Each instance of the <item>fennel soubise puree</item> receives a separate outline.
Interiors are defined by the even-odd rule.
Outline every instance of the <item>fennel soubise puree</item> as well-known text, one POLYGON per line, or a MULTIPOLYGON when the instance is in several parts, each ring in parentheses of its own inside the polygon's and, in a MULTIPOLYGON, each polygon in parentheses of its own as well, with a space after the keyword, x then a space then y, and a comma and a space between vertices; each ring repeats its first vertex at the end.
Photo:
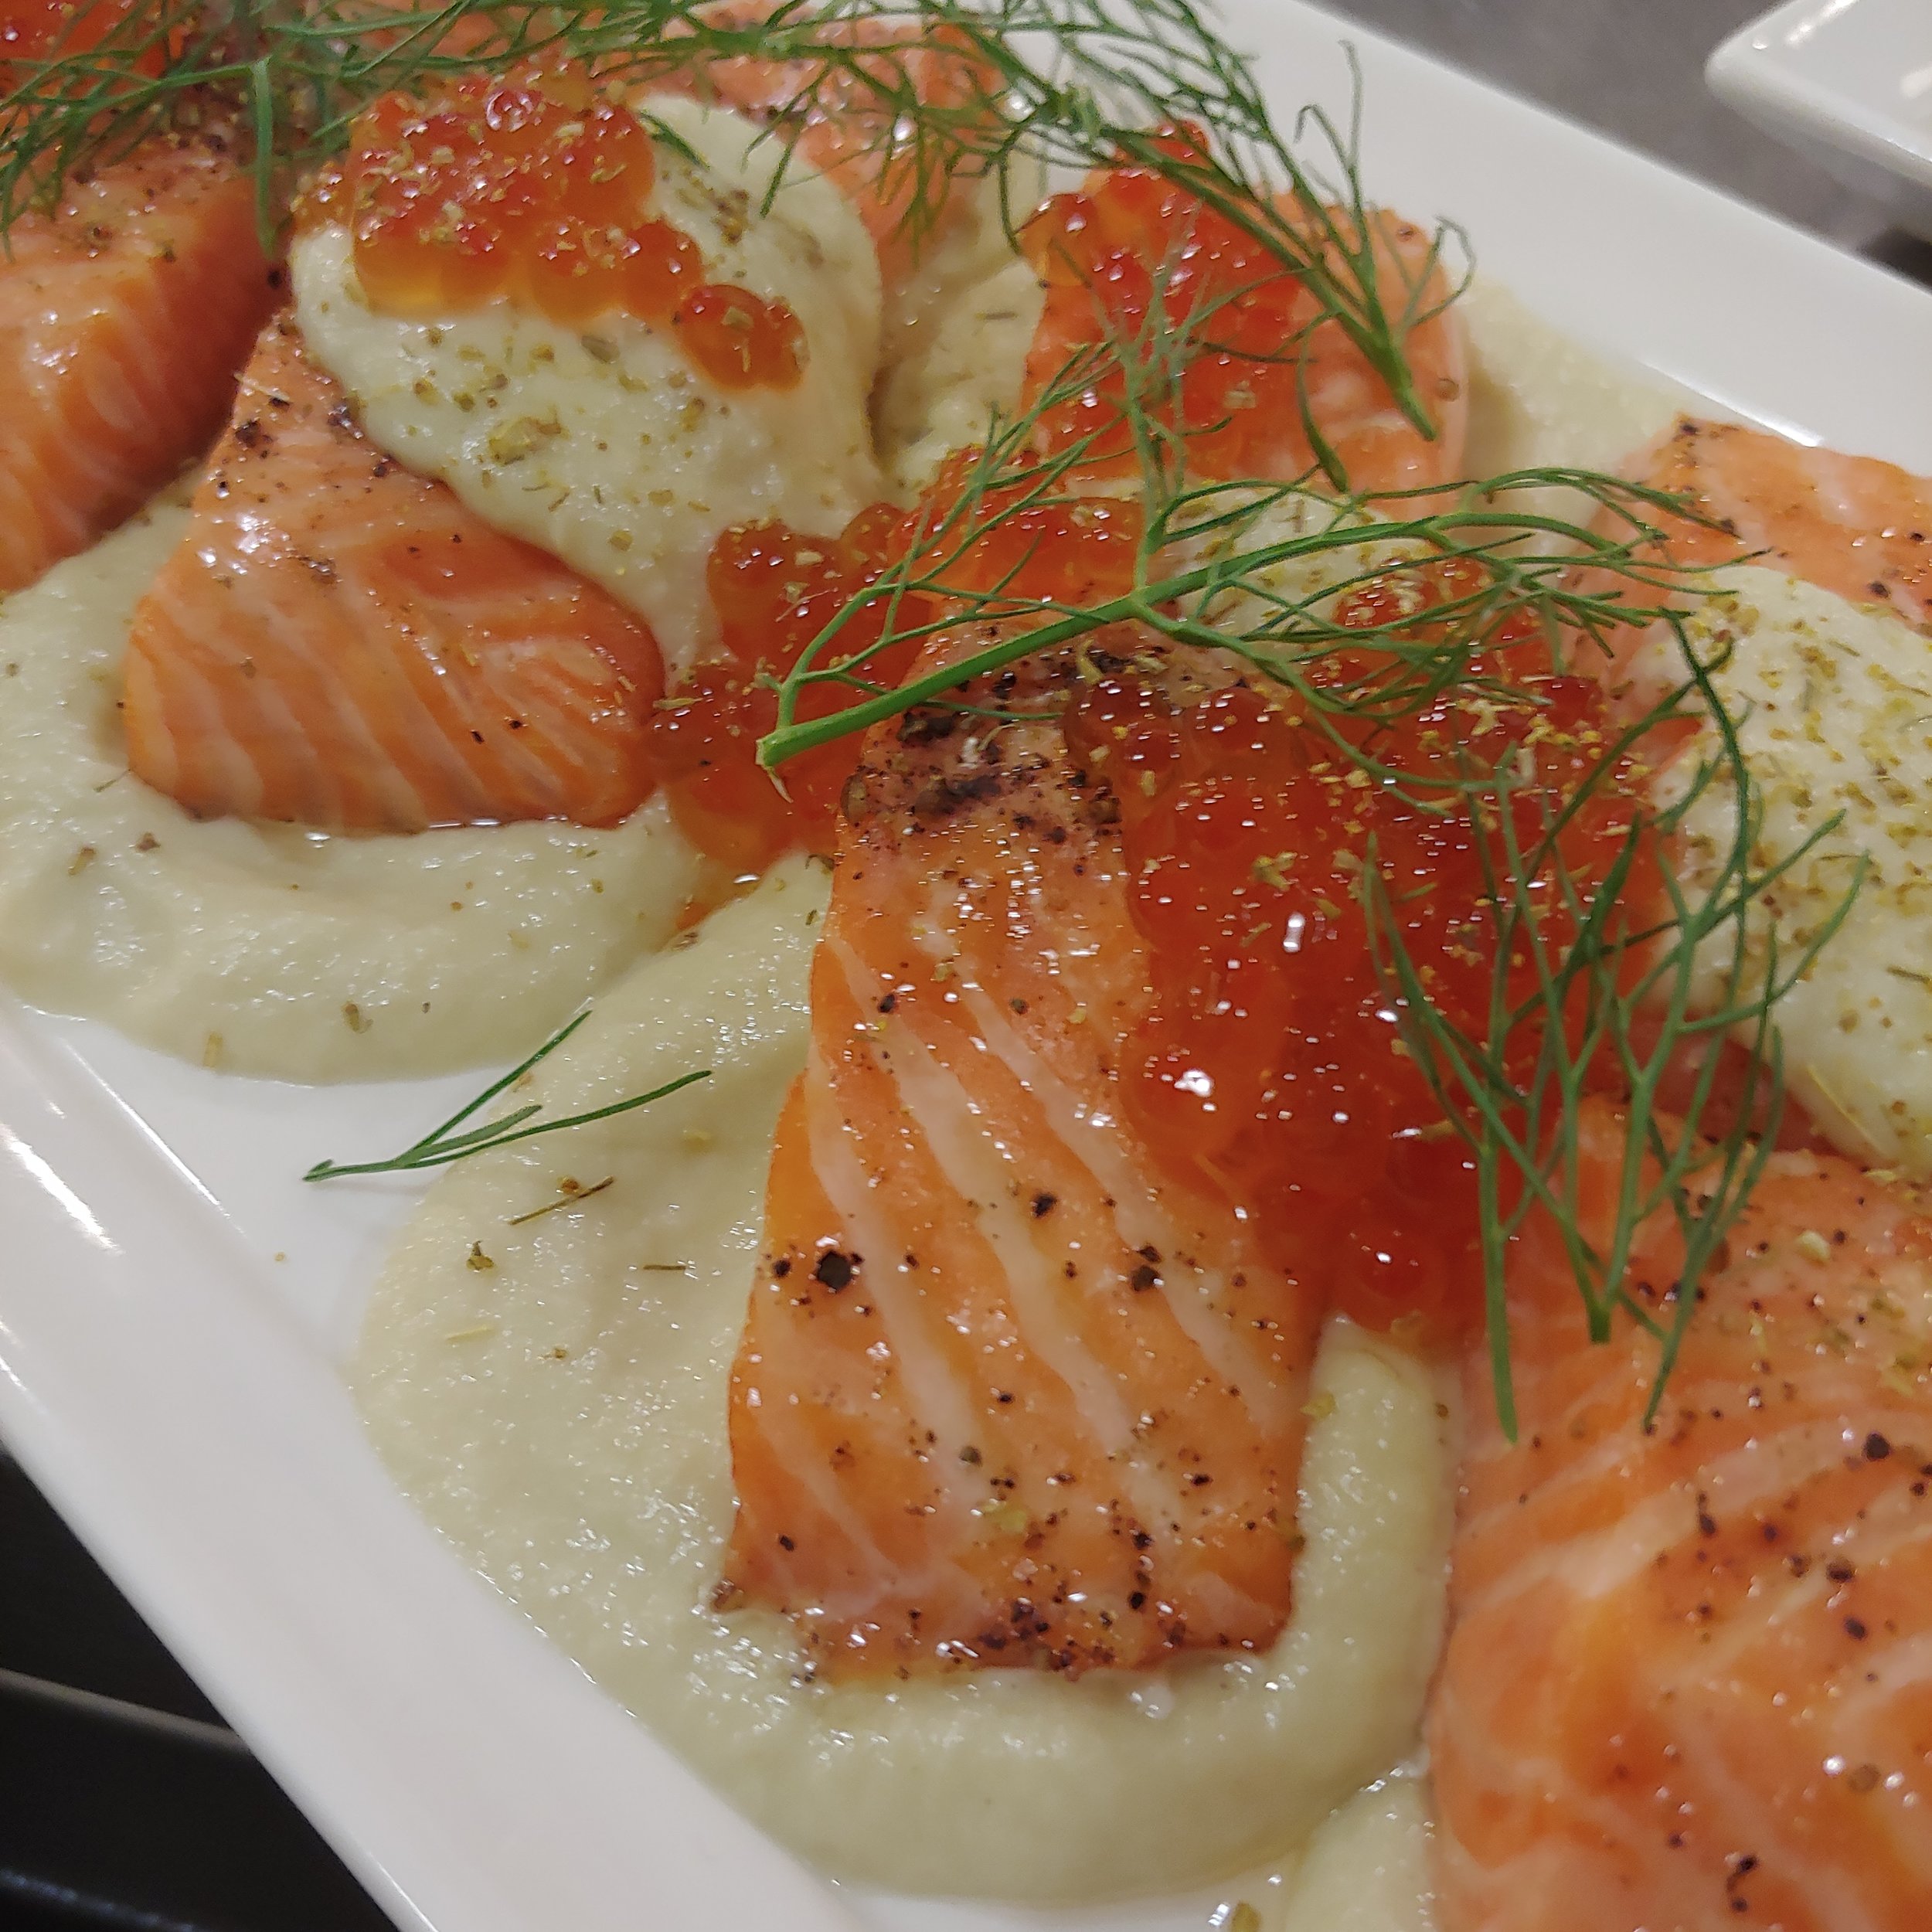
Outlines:
POLYGON ((0 971, 25 995, 233 1073, 330 1080, 487 1065, 594 1009, 517 1080, 505 1104, 584 1124, 470 1154, 430 1188, 376 1283, 352 1375, 371 1438, 427 1519, 590 1672, 770 1830, 834 1874, 901 1889, 1062 1903, 1219 1889, 1223 1923, 1366 1932, 1632 1932, 1639 1924, 1828 1926, 1826 1874, 1881 1932, 1906 1926, 1926 1758, 1907 1687, 1931 1294, 1916 1184, 1932 1170, 1932 981, 1920 972, 1925 489, 1903 473, 1713 422, 1563 338, 1396 216, 1335 204, 1231 81, 1182 124, 1151 89, 1047 88, 1036 54, 927 1, 890 24, 719 11, 658 42, 588 16, 534 53, 480 5, 427 72, 370 16, 330 23, 372 60, 342 147, 286 126, 295 199, 277 267, 257 233, 242 105, 220 106, 221 40, 137 43, 128 5, 52 11, 43 51, 210 68, 211 107, 17 216, 0 302, 121 318, 36 376, 0 625, 0 971), (83 379, 131 399, 112 435, 91 421, 83 379), (104 453, 63 470, 55 431, 104 453))

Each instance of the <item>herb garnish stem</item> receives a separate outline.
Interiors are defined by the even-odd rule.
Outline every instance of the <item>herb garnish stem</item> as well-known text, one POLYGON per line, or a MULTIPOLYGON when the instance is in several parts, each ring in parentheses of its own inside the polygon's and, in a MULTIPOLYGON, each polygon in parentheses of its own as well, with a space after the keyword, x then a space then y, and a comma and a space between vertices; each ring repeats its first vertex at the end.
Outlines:
POLYGON ((352 1163, 321 1160, 304 1174, 304 1182, 317 1182, 345 1176, 411 1172, 450 1163, 475 1154, 617 1116, 655 1102, 710 1077, 709 1068, 689 1072, 650 1090, 607 1105, 553 1120, 530 1123, 543 1110, 543 1102, 528 1103, 498 1120, 461 1133, 455 1131, 490 1102, 519 1082, 538 1063, 564 1043, 590 1015, 587 1008, 544 1042, 533 1053, 403 1152, 382 1160, 352 1163))

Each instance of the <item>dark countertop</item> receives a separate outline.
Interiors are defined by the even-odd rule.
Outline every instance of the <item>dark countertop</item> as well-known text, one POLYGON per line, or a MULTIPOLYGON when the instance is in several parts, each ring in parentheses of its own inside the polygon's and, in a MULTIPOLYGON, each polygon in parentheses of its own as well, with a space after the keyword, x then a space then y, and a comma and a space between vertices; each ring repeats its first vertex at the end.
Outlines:
MULTIPOLYGON (((158 1932, 355 1932, 386 1923, 63 1528, 17 1468, 0 1453, 0 1762, 9 1771, 0 1815, 0 1927, 35 1932, 91 1925, 155 1928, 158 1932)), ((1756 133, 1704 92, 1701 66, 1712 46, 1760 9, 1756 0, 1327 0, 1331 11, 1417 44, 1868 256, 1932 282, 1932 247, 1886 231, 1882 211, 1805 161, 1756 133)))
POLYGON ((1842 185, 1818 166, 1757 131, 1713 98, 1702 87, 1703 63, 1716 44, 1765 9, 1767 0, 1317 0, 1328 10, 1419 47, 1869 257, 1932 283, 1932 245, 1889 229, 1879 204, 1842 185))

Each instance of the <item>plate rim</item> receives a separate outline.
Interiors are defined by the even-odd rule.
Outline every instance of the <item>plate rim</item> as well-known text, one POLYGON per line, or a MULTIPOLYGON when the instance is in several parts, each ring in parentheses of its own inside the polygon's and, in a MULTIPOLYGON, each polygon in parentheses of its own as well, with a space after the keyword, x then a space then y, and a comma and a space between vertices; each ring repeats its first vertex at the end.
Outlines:
POLYGON ((1796 121, 1811 138, 1831 144, 1914 185, 1932 190, 1932 121, 1923 127, 1855 89, 1835 83, 1818 72, 1821 62, 1793 53, 1787 38, 1794 29, 1822 24, 1833 15, 1832 0, 1784 0, 1721 41, 1707 60, 1707 83, 1721 100, 1756 118, 1770 115, 1781 124, 1796 121))

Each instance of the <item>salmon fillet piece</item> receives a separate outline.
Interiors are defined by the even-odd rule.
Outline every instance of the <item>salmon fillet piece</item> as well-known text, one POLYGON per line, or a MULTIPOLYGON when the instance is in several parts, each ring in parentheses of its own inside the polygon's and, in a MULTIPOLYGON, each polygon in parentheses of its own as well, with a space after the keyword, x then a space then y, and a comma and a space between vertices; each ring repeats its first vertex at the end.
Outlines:
POLYGON ((70 189, 56 211, 25 214, 9 232, 10 255, 0 255, 0 592, 26 586, 57 560, 79 552, 131 512, 203 449, 219 428, 252 342, 277 301, 277 277, 259 247, 252 185, 212 148, 155 143, 70 189))
POLYGON ((643 621, 546 553, 498 533, 468 511, 447 486, 410 473, 361 435, 339 386, 304 356, 294 325, 282 319, 262 333, 226 432, 194 498, 192 526, 136 610, 126 661, 124 716, 132 770, 199 815, 284 820, 339 832, 408 832, 437 825, 558 818, 599 826, 624 818, 655 784, 645 726, 664 686, 658 648, 643 621))
POLYGON ((1883 602, 1908 624, 1932 625, 1932 482, 1883 461, 1803 445, 1761 429, 1684 418, 1634 462, 1633 478, 1664 491, 1688 493, 1696 509, 1723 526, 1715 529, 1677 519, 1671 523, 1671 553, 1681 561, 1713 564, 1733 560, 1741 551, 1770 553, 1759 560, 1858 603, 1883 602))
MULTIPOLYGON (((927 743, 920 715, 875 735, 846 798, 849 828, 813 974, 811 1056, 782 1113, 767 1202, 767 1249, 730 1385, 730 1438, 739 1505, 723 1594, 790 1612, 816 1668, 909 1672, 968 1664, 1142 1667, 1183 1649, 1264 1647, 1288 1616, 1304 1393, 1321 1311, 1315 1297, 1269 1268, 1233 1211, 1165 1183, 1119 1117, 1119 1051, 1151 999, 1146 949, 1131 923, 1117 832, 1087 801, 1053 723, 1015 726, 988 738, 968 722, 927 743)), ((1036 712, 1042 691, 1019 689, 998 699, 1036 712)))
MULTIPOLYGON (((1510 1314, 1522 1433, 1512 1446, 1497 1428, 1485 1364, 1470 1365, 1471 1440, 1454 1556, 1451 1635, 1430 1711, 1441 1932, 1709 1932, 1741 1925, 1791 1932, 1920 1932, 1932 1918, 1932 1217, 1921 1199, 1831 1154, 1778 1153, 1709 1278, 1653 1431, 1641 1426, 1657 1353, 1627 1320, 1607 1346, 1587 1345, 1580 1300, 1553 1230, 1531 1226, 1511 1264, 1510 1314)), ((1587 1233, 1606 1230, 1621 1128, 1600 1105, 1583 1122, 1587 1233)), ((1681 1250, 1674 1230, 1650 1226, 1641 1238, 1626 1285, 1663 1318, 1681 1250)))

